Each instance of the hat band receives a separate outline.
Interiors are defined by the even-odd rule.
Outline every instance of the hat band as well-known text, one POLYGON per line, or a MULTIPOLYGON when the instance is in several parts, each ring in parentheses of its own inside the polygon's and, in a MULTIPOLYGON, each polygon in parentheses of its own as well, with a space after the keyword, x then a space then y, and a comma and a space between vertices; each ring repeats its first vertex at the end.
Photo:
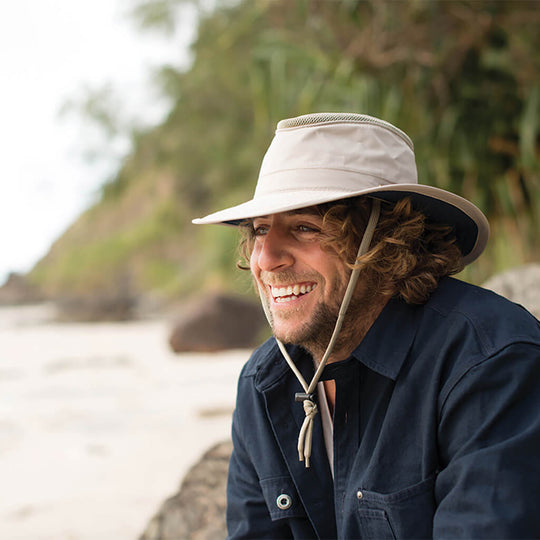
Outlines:
MULTIPOLYGON (((289 192, 301 191, 318 192, 341 192, 345 195, 383 186, 394 185, 395 183, 375 173, 326 168, 300 169, 283 170, 260 177, 254 195, 254 199, 265 196, 289 192)), ((417 183, 416 178, 410 178, 407 183, 417 183)))

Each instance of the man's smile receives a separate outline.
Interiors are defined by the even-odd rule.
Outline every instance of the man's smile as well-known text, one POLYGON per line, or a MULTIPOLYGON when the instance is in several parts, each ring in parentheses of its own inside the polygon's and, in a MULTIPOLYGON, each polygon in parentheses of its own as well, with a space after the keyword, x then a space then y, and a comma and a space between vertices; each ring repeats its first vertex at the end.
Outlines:
POLYGON ((269 286, 273 300, 277 303, 283 303, 295 300, 304 295, 309 293, 315 289, 317 283, 309 282, 303 282, 280 287, 274 286, 269 286))

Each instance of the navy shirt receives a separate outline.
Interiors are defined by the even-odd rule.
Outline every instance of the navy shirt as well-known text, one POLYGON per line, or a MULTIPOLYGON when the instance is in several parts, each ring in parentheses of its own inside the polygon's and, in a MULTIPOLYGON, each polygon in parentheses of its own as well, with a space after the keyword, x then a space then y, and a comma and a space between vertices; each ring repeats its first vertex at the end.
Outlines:
MULTIPOLYGON (((540 538, 540 325, 526 310, 490 292, 446 277, 425 305, 415 306, 391 299, 350 358, 327 366, 322 378, 336 380, 336 398, 334 414, 334 480, 330 472, 319 414, 316 418, 310 469, 298 460, 297 437, 304 418, 303 406, 293 400, 296 392, 303 391, 271 338, 255 352, 241 373, 233 425, 234 449, 229 468, 227 521, 230 538, 371 538, 540 538)), ((312 359, 300 348, 289 347, 290 354, 308 381, 313 375, 312 359)))

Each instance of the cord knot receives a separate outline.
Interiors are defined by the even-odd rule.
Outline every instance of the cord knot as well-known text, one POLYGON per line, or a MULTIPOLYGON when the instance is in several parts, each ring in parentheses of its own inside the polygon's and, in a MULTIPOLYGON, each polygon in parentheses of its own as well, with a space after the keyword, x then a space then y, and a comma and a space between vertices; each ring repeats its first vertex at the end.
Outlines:
POLYGON ((317 406, 311 399, 304 399, 303 404, 305 415, 306 415, 298 438, 298 445, 299 461, 305 461, 306 468, 310 468, 310 460, 312 445, 313 422, 318 410, 317 406))

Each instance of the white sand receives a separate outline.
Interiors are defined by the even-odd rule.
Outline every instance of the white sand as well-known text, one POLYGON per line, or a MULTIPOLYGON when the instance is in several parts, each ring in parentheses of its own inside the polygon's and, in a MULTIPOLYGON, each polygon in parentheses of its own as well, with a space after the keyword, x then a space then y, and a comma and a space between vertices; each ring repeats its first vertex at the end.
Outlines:
POLYGON ((165 498, 176 492, 187 469, 213 444, 228 437, 238 374, 250 351, 234 351, 213 355, 176 355, 169 351, 167 343, 168 327, 164 322, 85 324, 57 324, 42 322, 47 315, 47 305, 27 308, 0 308, 0 539, 22 539, 117 540, 137 538, 165 498))

